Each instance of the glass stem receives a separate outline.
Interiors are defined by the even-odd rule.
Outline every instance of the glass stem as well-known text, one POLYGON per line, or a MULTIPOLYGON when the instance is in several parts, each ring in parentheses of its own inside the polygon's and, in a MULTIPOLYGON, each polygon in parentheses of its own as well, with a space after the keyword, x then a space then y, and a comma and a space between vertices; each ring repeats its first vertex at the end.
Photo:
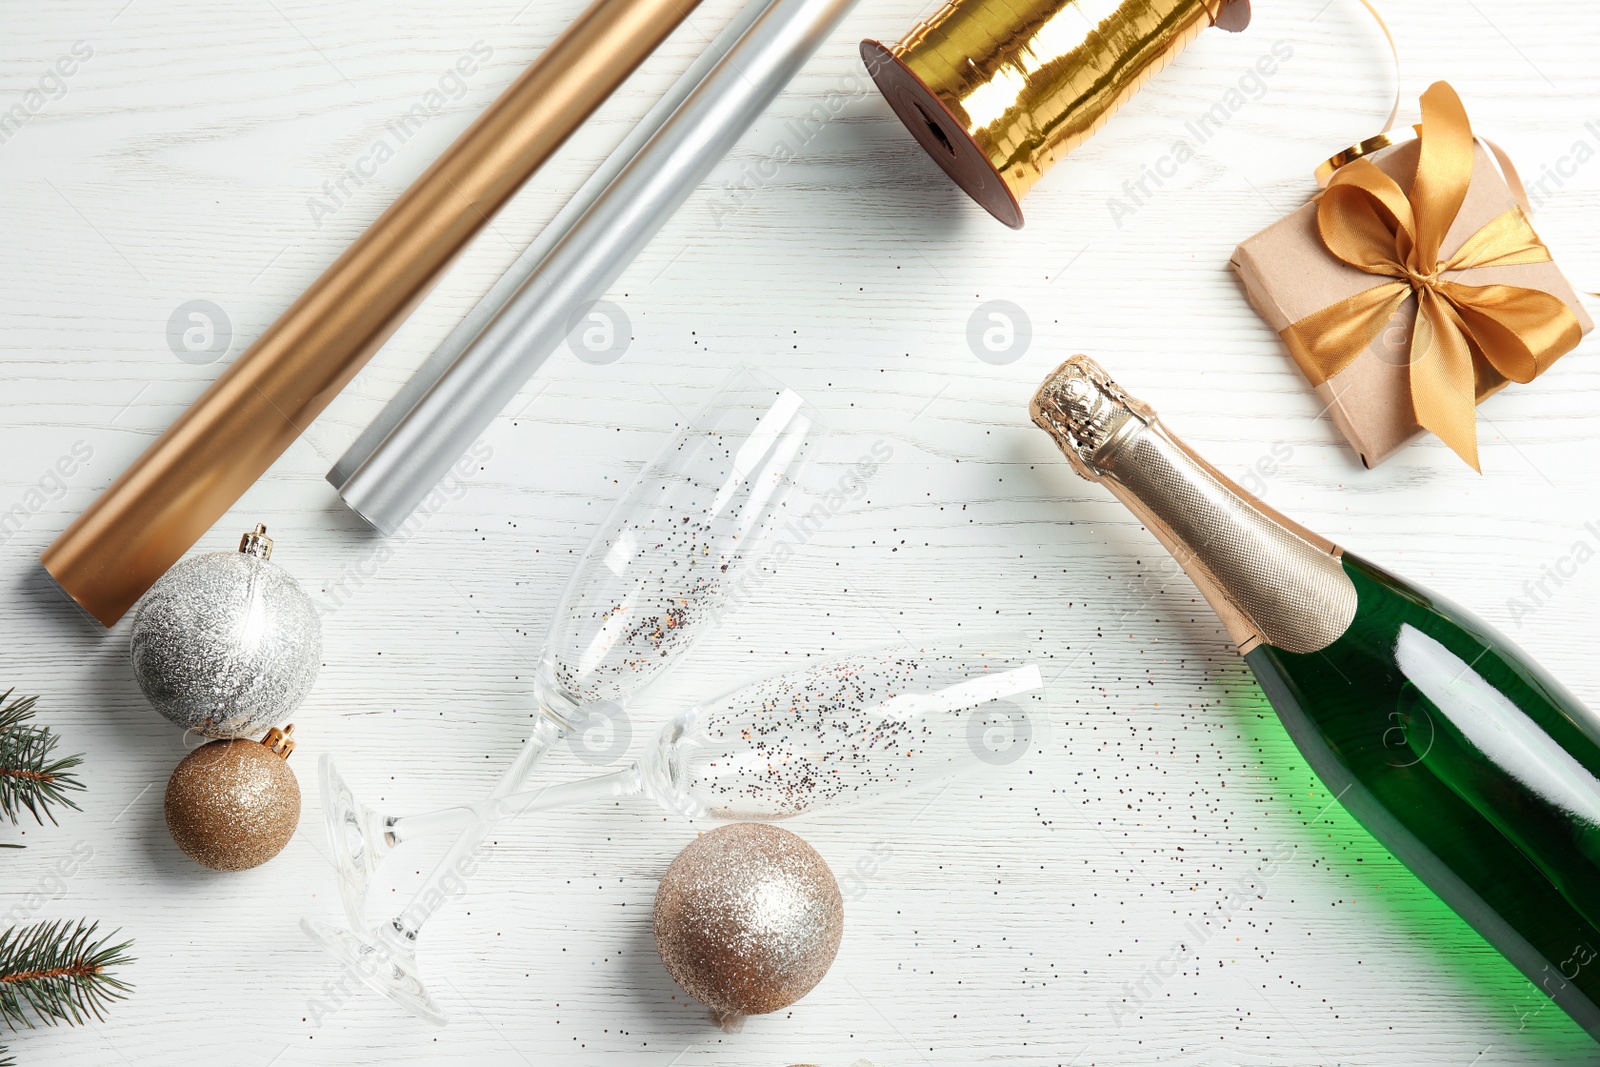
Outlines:
POLYGON ((618 771, 590 778, 487 799, 475 804, 452 807, 411 816, 391 817, 384 823, 385 836, 393 845, 427 835, 514 820, 525 813, 579 805, 592 800, 640 794, 643 790, 639 764, 634 763, 618 771))
MULTIPOLYGON (((462 832, 405 908, 379 929, 413 947, 423 924, 445 900, 464 891, 464 874, 469 875, 476 862, 479 849, 489 830, 489 824, 476 820, 456 824, 462 832)), ((490 792, 491 799, 512 795, 523 786, 552 743, 560 736, 561 730, 553 720, 541 714, 523 750, 490 792)))

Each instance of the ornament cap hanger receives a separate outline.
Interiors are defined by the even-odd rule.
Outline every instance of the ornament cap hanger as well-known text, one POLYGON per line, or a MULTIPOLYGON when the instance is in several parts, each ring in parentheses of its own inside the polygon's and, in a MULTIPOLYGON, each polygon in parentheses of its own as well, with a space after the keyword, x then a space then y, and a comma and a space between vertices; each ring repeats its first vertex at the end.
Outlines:
POLYGON ((238 552, 265 560, 270 560, 274 540, 266 536, 267 530, 266 526, 258 523, 253 530, 242 535, 238 552))
POLYGON ((273 753, 286 761, 297 745, 294 739, 294 723, 289 723, 284 728, 272 727, 263 738, 260 743, 265 746, 273 753))

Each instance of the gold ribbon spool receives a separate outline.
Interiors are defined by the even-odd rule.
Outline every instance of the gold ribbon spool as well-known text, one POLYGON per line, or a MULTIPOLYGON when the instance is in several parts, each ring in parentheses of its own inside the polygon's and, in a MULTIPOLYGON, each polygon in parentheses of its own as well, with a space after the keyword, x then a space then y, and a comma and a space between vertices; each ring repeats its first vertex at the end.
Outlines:
POLYGON ((1250 20, 1250 0, 951 0, 891 48, 873 39, 860 42, 861 56, 883 95, 917 141, 965 192, 1012 229, 1023 226, 1020 200, 1054 163, 1093 135, 1119 107, 1209 25, 1240 31, 1250 20))

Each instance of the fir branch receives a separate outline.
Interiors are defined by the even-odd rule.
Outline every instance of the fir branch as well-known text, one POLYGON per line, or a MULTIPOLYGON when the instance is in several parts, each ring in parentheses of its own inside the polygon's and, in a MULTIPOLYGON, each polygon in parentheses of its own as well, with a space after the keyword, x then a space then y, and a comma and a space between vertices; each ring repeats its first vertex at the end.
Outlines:
MULTIPOLYGON (((81 755, 55 757, 53 751, 59 740, 53 730, 32 723, 37 696, 18 697, 0 709, 0 813, 14 825, 25 810, 42 825, 45 817, 56 823, 52 805, 63 804, 76 810, 78 806, 66 793, 84 788, 83 783, 71 771, 82 763, 81 755)), ((0 698, 3 705, 15 690, 7 690, 0 698)))
POLYGON ((103 1010, 113 1001, 124 999, 132 986, 111 974, 112 969, 133 962, 126 952, 132 941, 110 944, 113 935, 95 939, 99 923, 56 921, 9 929, 0 935, 0 1018, 11 1030, 63 1023, 78 1025, 93 1019, 103 1020, 103 1010))

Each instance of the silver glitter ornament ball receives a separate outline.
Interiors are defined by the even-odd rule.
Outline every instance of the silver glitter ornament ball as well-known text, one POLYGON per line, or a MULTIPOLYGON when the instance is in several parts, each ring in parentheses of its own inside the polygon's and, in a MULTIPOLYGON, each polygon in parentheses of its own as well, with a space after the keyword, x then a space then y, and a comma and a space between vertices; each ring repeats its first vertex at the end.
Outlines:
POLYGON ((148 701, 170 721, 210 738, 254 737, 288 717, 307 695, 317 675, 321 653, 320 621, 311 600, 292 576, 268 560, 272 548, 263 526, 244 537, 239 551, 208 554, 181 561, 162 577, 142 601, 132 626, 131 655, 135 676, 148 701))
POLYGON ((659 954, 672 979, 724 1021, 777 1011, 799 1000, 822 979, 836 956, 843 934, 843 903, 837 881, 821 855, 795 834, 767 824, 742 823, 722 827, 698 837, 673 861, 658 887, 652 925, 659 954))

